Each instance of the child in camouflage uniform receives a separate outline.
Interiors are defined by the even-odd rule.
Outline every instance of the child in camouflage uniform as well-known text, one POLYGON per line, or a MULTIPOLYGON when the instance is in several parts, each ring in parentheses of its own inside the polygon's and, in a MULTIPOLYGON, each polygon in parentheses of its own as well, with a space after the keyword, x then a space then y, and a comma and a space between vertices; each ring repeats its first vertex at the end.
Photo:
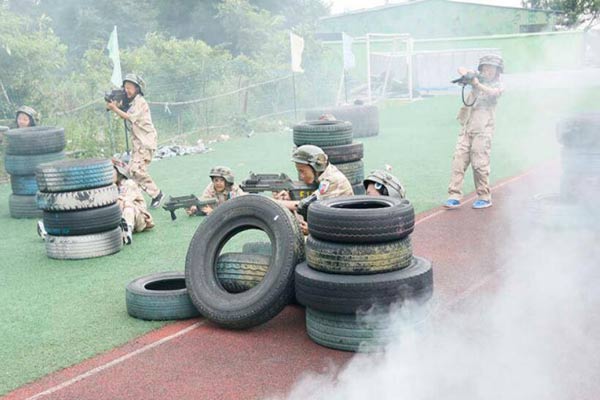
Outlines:
MULTIPOLYGON (((452 175, 448 190, 449 197, 444 206, 450 209, 460 207, 461 203, 463 182, 466 169, 471 163, 478 199, 473 203, 472 208, 479 209, 486 208, 492 205, 489 183, 491 146, 493 134, 495 130, 495 111, 497 100, 503 92, 499 78, 504 69, 503 60, 499 55, 487 55, 480 59, 478 68, 479 76, 472 79, 469 83, 473 88, 460 110, 457 118, 462 126, 452 161, 452 175)), ((461 67, 458 72, 463 76, 474 73, 461 67)))
POLYGON ((28 106, 22 106, 17 109, 15 119, 15 127, 18 128, 32 127, 36 125, 39 118, 38 113, 32 108, 28 106))
POLYGON ((117 202, 121 208, 122 214, 122 218, 123 240, 125 244, 132 244, 132 233, 151 229, 155 226, 151 214, 147 211, 145 200, 139 186, 134 180, 129 178, 129 172, 126 164, 119 160, 113 159, 113 164, 115 168, 115 175, 114 180, 118 187, 119 194, 117 202))
MULTIPOLYGON (((217 199, 217 206, 232 198, 246 194, 234 183, 234 174, 230 168, 222 166, 216 166, 210 170, 209 175, 211 181, 204 190, 201 197, 201 200, 210 199, 217 199)), ((195 205, 185 210, 190 216, 195 215, 209 215, 213 210, 212 206, 206 205, 199 211, 195 205)))

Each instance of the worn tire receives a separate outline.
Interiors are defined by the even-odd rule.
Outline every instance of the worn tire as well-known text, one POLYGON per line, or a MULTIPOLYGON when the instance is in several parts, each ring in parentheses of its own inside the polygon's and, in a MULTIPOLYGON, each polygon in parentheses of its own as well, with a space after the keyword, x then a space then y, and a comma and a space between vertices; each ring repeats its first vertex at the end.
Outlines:
POLYGON ((111 230, 119 226, 121 218, 121 211, 118 204, 113 204, 108 206, 91 209, 72 211, 43 211, 43 220, 44 226, 48 234, 56 236, 66 236, 87 235, 111 230))
POLYGON ((161 272, 137 278, 129 283, 126 287, 126 306, 128 314, 135 318, 146 320, 174 320, 187 319, 199 316, 200 314, 191 301, 185 283, 185 274, 181 272, 161 272))
POLYGON ((367 310, 374 306, 383 308, 396 303, 411 301, 418 303, 423 303, 431 298, 433 291, 433 276, 431 262, 419 257, 414 257, 410 266, 397 271, 368 275, 347 275, 333 274, 317 271, 309 267, 306 262, 299 264, 296 268, 295 281, 296 297, 300 304, 321 311, 346 314, 350 314, 367 310))
MULTIPOLYGON (((308 337, 316 343, 329 348, 340 350, 358 352, 370 352, 383 351, 386 345, 393 341, 397 341, 402 332, 398 332, 398 326, 390 326, 397 321, 391 320, 388 313, 370 312, 367 318, 362 318, 354 314, 343 314, 323 312, 307 307, 306 312, 306 325, 308 337)), ((410 330, 419 329, 424 326, 428 316, 427 312, 423 311, 414 314, 418 314, 402 320, 402 327, 410 330)))
POLYGON ((11 217, 16 219, 29 218, 42 218, 42 211, 38 209, 36 203, 35 196, 24 196, 11 194, 9 197, 9 212, 11 217))
POLYGON ((600 150, 600 113, 581 113, 561 120, 557 125, 557 136, 559 143, 568 148, 593 149, 600 150))
POLYGON ((360 142, 354 142, 350 144, 337 146, 323 147, 322 150, 326 153, 328 157, 328 161, 333 164, 344 163, 348 163, 356 161, 362 160, 364 156, 364 145, 360 142))
POLYGON ((7 173, 14 175, 35 175, 37 167, 41 164, 64 159, 65 155, 64 152, 58 152, 54 153, 33 155, 14 155, 6 154, 4 162, 7 173))
POLYGON ((114 167, 109 159, 82 159, 80 160, 65 160, 57 162, 40 165, 36 170, 36 174, 39 190, 43 192, 58 192, 79 190, 96 188, 111 185, 113 182, 114 167))
POLYGON ((231 293, 239 293, 248 290, 257 285, 261 282, 268 270, 270 259, 268 255, 242 253, 223 253, 218 257, 216 265, 216 272, 218 280, 225 290, 231 293))
POLYGON ((351 185, 355 185, 362 184, 364 177, 364 162, 361 160, 357 161, 338 164, 334 164, 346 177, 350 181, 351 185))
POLYGON ((35 175, 27 175, 23 176, 15 175, 10 176, 11 187, 13 194, 17 195, 26 196, 32 196, 36 194, 37 190, 37 184, 36 180, 35 175))
POLYGON ((98 188, 67 192, 37 192, 37 202, 38 208, 47 211, 70 211, 97 208, 110 205, 116 203, 118 198, 118 189, 116 185, 112 185, 98 188))
POLYGON ((353 191, 354 195, 365 195, 366 193, 366 191, 362 182, 361 183, 353 185, 352 186, 353 191))
POLYGON ((577 178, 584 177, 596 177, 600 176, 600 150, 587 149, 577 149, 563 148, 561 152, 561 160, 563 173, 577 178))
POLYGON ((64 129, 60 128, 38 126, 40 127, 32 127, 10 130, 5 134, 6 140, 6 154, 17 155, 32 155, 52 153, 56 153, 64 150, 66 143, 64 129))
POLYGON ((304 240, 298 223, 292 214, 283 206, 271 199, 264 196, 250 194, 234 198, 215 209, 199 226, 191 241, 186 258, 186 281, 193 303, 206 318, 221 326, 236 329, 250 328, 268 321, 280 312, 293 298, 293 281, 295 265, 304 259, 304 240), (260 283, 251 289, 235 294, 227 292, 220 283, 216 274, 215 262, 222 247, 233 235, 248 229, 259 229, 265 232, 268 236, 273 248, 268 271, 260 283))
POLYGON ((353 105, 349 106, 345 106, 306 111, 305 119, 309 120, 317 119, 324 114, 331 114, 337 118, 338 120, 351 122, 353 127, 353 136, 357 138, 360 137, 369 137, 378 135, 379 131, 379 112, 377 106, 371 105, 353 105))
POLYGON ((370 274, 394 271, 408 267, 412 260, 412 246, 410 237, 395 241, 386 242, 379 244, 347 244, 323 241, 317 239, 309 235, 306 242, 306 260, 308 265, 315 270, 328 273, 357 275, 362 274, 370 274))
POLYGON ((112 230, 95 234, 75 236, 59 236, 47 235, 45 241, 46 253, 49 258, 65 260, 75 260, 100 257, 113 254, 120 251, 123 243, 121 227, 118 227, 112 230))
POLYGON ((260 254, 270 256, 272 253, 272 246, 270 242, 248 242, 243 245, 242 250, 243 253, 254 254, 260 254))
POLYGON ((401 200, 385 196, 372 196, 362 195, 336 198, 315 202, 308 208, 308 223, 309 233, 317 239, 342 243, 379 243, 389 241, 399 240, 409 235, 414 229, 415 216, 412 204, 406 199, 401 200))
POLYGON ((305 121, 293 127, 293 140, 295 145, 299 146, 307 144, 310 144, 322 147, 346 145, 352 143, 352 126, 349 122, 341 121, 315 121, 305 121))
POLYGON ((564 197, 557 193, 550 193, 546 194, 538 194, 534 196, 529 208, 530 217, 533 223, 539 227, 550 229, 569 230, 574 229, 597 228, 597 222, 599 218, 597 204, 590 204, 586 202, 564 197))

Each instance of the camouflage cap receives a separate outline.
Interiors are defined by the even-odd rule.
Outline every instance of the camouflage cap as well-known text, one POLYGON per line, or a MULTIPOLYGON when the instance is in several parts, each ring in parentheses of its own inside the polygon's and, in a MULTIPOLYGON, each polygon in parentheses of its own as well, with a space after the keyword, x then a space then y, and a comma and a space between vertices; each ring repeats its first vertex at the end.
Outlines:
POLYGON ((295 150, 292 155, 292 161, 296 163, 305 164, 309 165, 317 172, 323 172, 327 168, 328 162, 328 158, 324 151, 320 148, 316 146, 312 145, 302 145, 295 150))
POLYGON ((114 167, 117 171, 117 172, 125 177, 125 178, 130 179, 129 167, 128 166, 125 162, 117 158, 112 158, 112 162, 114 167))
POLYGON ((29 116, 32 120, 34 125, 38 123, 39 115, 36 110, 31 107, 23 105, 16 110, 16 115, 17 117, 19 113, 22 113, 29 116))
POLYGON ((232 171, 229 167, 221 166, 216 166, 211 169, 208 175, 212 178, 216 177, 220 177, 224 179, 228 184, 234 184, 234 175, 232 171))
POLYGON ((502 57, 499 55, 493 54, 489 54, 481 57, 479 61, 478 69, 481 70, 482 65, 488 65, 495 66, 501 74, 502 73, 504 72, 504 65, 502 57))
POLYGON ((136 74, 128 73, 123 80, 123 87, 125 84, 125 82, 130 82, 135 84, 139 87, 140 93, 140 94, 144 95, 143 91, 145 90, 145 82, 142 77, 136 74))
POLYGON ((384 186, 387 190, 388 196, 400 199, 404 199, 406 194, 404 189, 400 181, 394 176, 388 172, 383 170, 374 170, 367 176, 363 182, 365 190, 371 182, 380 184, 384 186))

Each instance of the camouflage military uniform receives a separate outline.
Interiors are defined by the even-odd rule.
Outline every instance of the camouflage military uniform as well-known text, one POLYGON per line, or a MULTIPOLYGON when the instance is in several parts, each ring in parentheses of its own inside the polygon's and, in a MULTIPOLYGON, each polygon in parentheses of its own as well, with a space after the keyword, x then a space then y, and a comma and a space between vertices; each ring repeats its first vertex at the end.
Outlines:
MULTIPOLYGON (((491 145, 495 126, 495 109, 499 95, 490 95, 474 87, 466 100, 467 104, 474 104, 470 107, 462 106, 457 117, 462 127, 455 150, 452 163, 452 172, 450 184, 448 189, 449 199, 460 200, 462 196, 462 188, 466 169, 471 163, 477 194, 480 200, 491 201, 491 193, 489 185, 491 145)), ((483 82, 487 87, 501 89, 501 82, 497 79, 491 82, 483 82)))
POLYGON ((235 184, 231 185, 227 185, 224 191, 220 193, 216 191, 212 182, 207 185, 202 194, 202 199, 217 199, 217 205, 221 205, 223 203, 227 200, 247 194, 242 190, 235 184))
POLYGON ((137 183, 130 179, 123 179, 119 184, 119 192, 118 203, 122 211, 122 216, 128 225, 133 227, 134 232, 140 232, 154 227, 154 223, 151 215, 147 210, 145 201, 141 191, 137 183))
POLYGON ((152 160, 153 155, 157 148, 157 133, 152 121, 149 107, 143 96, 138 94, 133 100, 127 112, 129 117, 128 124, 132 133, 132 157, 129 165, 129 169, 132 177, 149 196, 153 198, 157 197, 160 191, 148 172, 148 168, 152 160))
POLYGON ((341 172, 333 164, 329 164, 317 179, 319 186, 315 192, 319 200, 321 200, 343 196, 349 196, 353 195, 353 191, 352 186, 345 175, 341 172))

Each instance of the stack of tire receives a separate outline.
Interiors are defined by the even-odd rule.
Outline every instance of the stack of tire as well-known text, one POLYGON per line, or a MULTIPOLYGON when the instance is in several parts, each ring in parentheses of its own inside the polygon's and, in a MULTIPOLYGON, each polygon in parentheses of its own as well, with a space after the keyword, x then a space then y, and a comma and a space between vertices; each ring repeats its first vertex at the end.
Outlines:
POLYGON ((47 257, 57 259, 81 259, 98 257, 113 254, 121 250, 122 246, 121 215, 120 207, 117 203, 118 189, 113 183, 114 167, 109 159, 82 159, 80 160, 65 160, 42 164, 36 170, 37 185, 39 189, 37 196, 37 205, 43 212, 43 222, 47 235, 45 241, 47 257))
POLYGON ((534 199, 534 218, 544 226, 551 228, 597 228, 600 218, 597 205, 600 200, 600 113, 582 113, 563 118, 557 125, 557 138, 562 147, 561 152, 561 166, 560 193, 537 194, 534 199))
POLYGON ((329 162, 337 167, 348 179, 353 187, 354 194, 364 194, 364 187, 362 183, 364 179, 364 162, 363 164, 364 149, 363 144, 359 142, 353 142, 353 127, 352 123, 345 121, 311 120, 296 125, 293 129, 293 139, 296 146, 308 144, 314 145, 320 147, 328 156, 329 162))
MULTIPOLYGON (((423 258, 413 256, 410 235, 414 229, 415 215, 411 202, 383 196, 377 197, 363 195, 330 199, 314 203, 309 207, 308 214, 309 235, 306 244, 306 261, 297 265, 295 273, 296 300, 306 307, 306 323, 309 337, 317 343, 330 348, 351 351, 374 351, 381 348, 395 335, 388 331, 392 308, 423 310, 421 306, 431 298, 433 291, 433 279, 431 262, 423 258), (368 311, 370 323, 357 316, 368 311)), ((418 318, 410 321, 411 326, 424 321, 418 318)))
POLYGON ((41 217, 41 211, 37 208, 35 195, 38 189, 36 182, 35 171, 39 164, 63 159, 65 155, 63 151, 66 146, 64 128, 46 127, 42 126, 8 130, 5 134, 5 156, 4 163, 6 171, 10 174, 12 193, 9 198, 9 211, 12 218, 37 218, 41 217))
POLYGON ((379 132, 379 112, 377 106, 373 105, 349 105, 347 106, 308 110, 305 115, 306 120, 316 120, 325 114, 331 114, 337 119, 343 121, 348 121, 353 125, 354 138, 376 136, 379 132))

